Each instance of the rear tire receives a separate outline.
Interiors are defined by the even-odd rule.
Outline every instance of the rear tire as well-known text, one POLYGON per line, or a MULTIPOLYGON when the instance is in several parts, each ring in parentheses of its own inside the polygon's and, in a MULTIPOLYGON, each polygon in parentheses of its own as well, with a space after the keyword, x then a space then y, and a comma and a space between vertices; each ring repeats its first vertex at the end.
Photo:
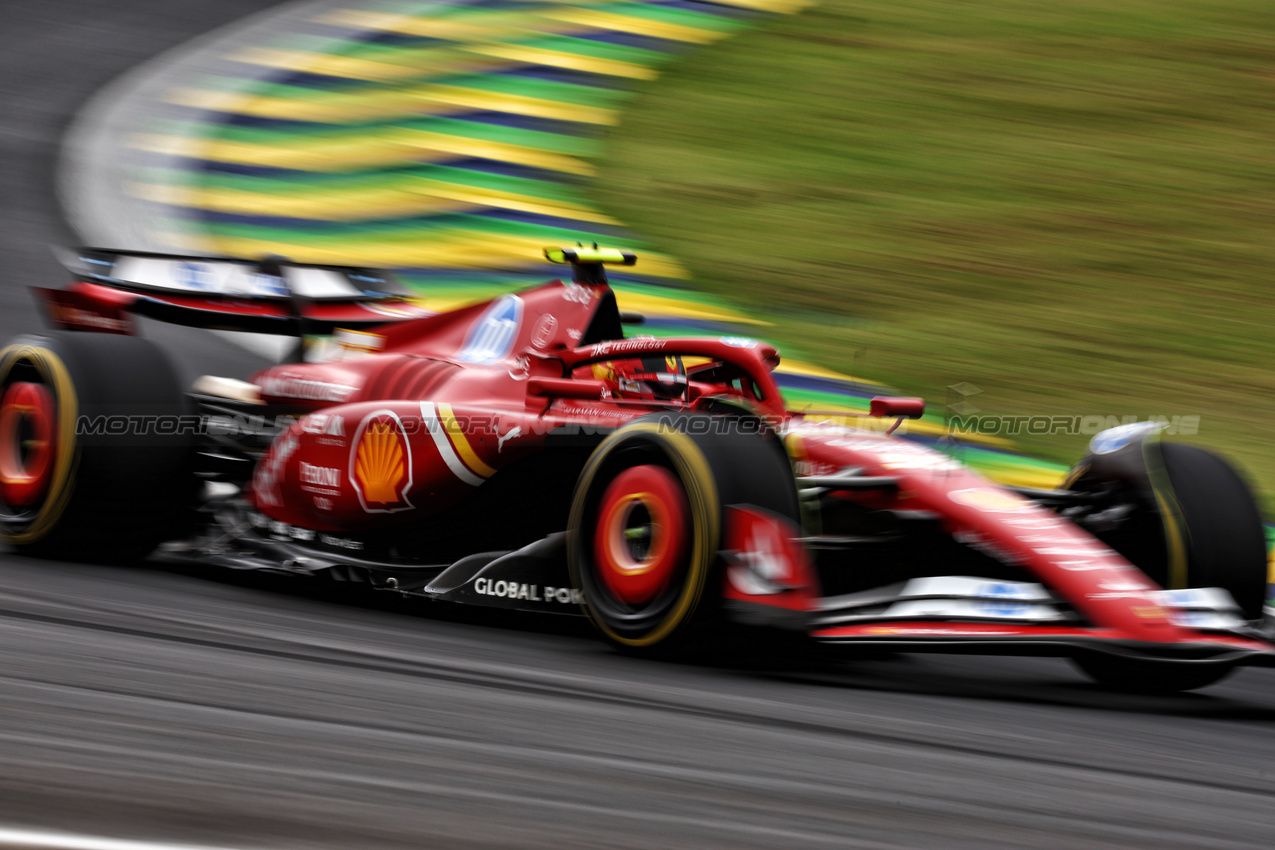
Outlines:
POLYGON ((624 425, 600 444, 582 471, 573 501, 568 542, 568 562, 573 585, 581 591, 586 612, 605 637, 620 648, 637 651, 665 650, 686 644, 718 619, 721 576, 719 550, 727 505, 752 504, 800 523, 799 505, 789 461, 780 441, 757 420, 709 416, 693 413, 670 413, 648 416, 624 425))
POLYGON ((188 412, 180 381, 163 352, 149 340, 125 336, 79 333, 61 333, 21 338, 0 350, 0 539, 24 554, 77 560, 118 561, 144 557, 162 541, 181 536, 198 484, 191 471, 195 420, 188 412))

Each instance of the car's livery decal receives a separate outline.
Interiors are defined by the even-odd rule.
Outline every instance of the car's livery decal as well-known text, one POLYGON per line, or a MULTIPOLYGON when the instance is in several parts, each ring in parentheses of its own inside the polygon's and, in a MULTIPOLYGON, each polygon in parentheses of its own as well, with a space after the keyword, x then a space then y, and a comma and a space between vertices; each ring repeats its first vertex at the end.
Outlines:
POLYGON ((470 444, 464 430, 459 424, 453 412, 451 405, 446 403, 437 403, 437 409, 439 418, 457 452, 467 467, 474 473, 483 478, 487 478, 494 474, 496 470, 484 462, 476 453, 470 444))
POLYGON ((399 416, 391 409, 378 409, 366 415, 356 431, 351 450, 348 474, 364 511, 368 513, 394 513, 414 508, 407 495, 413 483, 411 446, 399 416))
MULTIPOLYGON (((434 403, 422 401, 420 405, 423 422, 445 464, 459 480, 474 487, 480 486, 486 480, 466 466, 458 455, 449 438, 447 426, 440 419, 439 413, 434 403)), ((450 419, 454 419, 449 408, 446 416, 450 419)))
POLYGON ((521 328, 524 308, 522 299, 515 295, 505 295, 492 302, 470 329, 456 357, 460 361, 481 364, 499 363, 510 355, 521 328))

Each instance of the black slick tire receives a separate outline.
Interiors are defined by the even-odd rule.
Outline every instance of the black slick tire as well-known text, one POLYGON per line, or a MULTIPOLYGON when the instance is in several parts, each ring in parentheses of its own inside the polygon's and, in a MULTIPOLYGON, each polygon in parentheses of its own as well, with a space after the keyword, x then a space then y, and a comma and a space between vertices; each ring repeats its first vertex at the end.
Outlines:
MULTIPOLYGON (((20 383, 42 387, 54 421, 53 458, 42 497, 28 504, 8 504, 0 497, 0 539, 23 554, 45 557, 109 562, 142 558, 163 540, 181 536, 198 485, 191 468, 196 423, 187 407, 180 382, 169 360, 154 343, 140 338, 117 335, 64 332, 20 338, 0 349, 0 399, 11 384, 20 383)), ((17 446, 0 446, 12 456, 17 446)))
POLYGON ((595 626, 613 644, 628 651, 665 652, 693 640, 719 621, 721 572, 719 552, 727 506, 747 504, 771 511, 799 523, 800 513, 793 475, 782 443, 757 420, 682 412, 645 416, 619 428, 597 447, 580 475, 572 505, 568 541, 568 564, 574 586, 581 591, 584 607, 595 626), (595 552, 599 525, 600 500, 610 484, 635 467, 657 467, 670 471, 684 497, 690 541, 684 557, 672 570, 668 586, 651 599, 635 603, 617 597, 604 578, 595 552))
POLYGON ((1176 510, 1185 528, 1177 530, 1178 540, 1170 539, 1168 586, 1220 587, 1230 592, 1248 620, 1261 617, 1267 590, 1267 557, 1265 532, 1260 513, 1250 488, 1234 468, 1217 455, 1195 446, 1165 442, 1160 447, 1176 510), (1183 559, 1186 575, 1175 575, 1175 557, 1183 559), (1175 544, 1181 543, 1182 551, 1174 554, 1175 544))

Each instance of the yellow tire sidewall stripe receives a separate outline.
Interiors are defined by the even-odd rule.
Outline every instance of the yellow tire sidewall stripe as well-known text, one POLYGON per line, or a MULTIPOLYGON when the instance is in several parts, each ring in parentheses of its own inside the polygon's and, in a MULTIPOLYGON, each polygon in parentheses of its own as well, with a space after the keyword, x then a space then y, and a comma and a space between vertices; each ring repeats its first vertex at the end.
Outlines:
POLYGON ((56 525, 67 507, 74 489, 74 473, 78 459, 78 450, 75 428, 78 417, 78 402, 73 383, 65 364, 57 354, 48 348, 31 344, 17 343, 0 350, 0 388, 4 385, 16 365, 23 362, 30 364, 54 391, 58 413, 58 442, 52 481, 44 501, 35 517, 25 529, 15 532, 6 527, 0 527, 0 540, 12 545, 29 545, 43 539, 56 525))
POLYGON ((1158 437, 1145 440, 1143 447, 1143 453, 1154 496, 1161 515, 1165 537, 1168 560, 1167 571, 1167 586, 1171 589, 1188 588, 1190 581, 1188 570, 1188 540, 1189 530, 1186 526, 1165 465, 1158 437))
MULTIPOLYGON (((656 436, 673 464, 687 494, 693 526, 693 544, 687 575, 682 592, 668 615, 651 632, 636 638, 620 635, 607 625, 593 610, 580 578, 580 570, 573 538, 568 547, 569 567, 574 584, 583 593, 586 613, 597 627, 613 641, 634 648, 653 646, 668 637, 696 610, 716 556, 720 532, 720 508, 715 480, 706 458, 691 438, 664 423, 642 422, 625 426, 605 439, 588 462, 577 487, 577 494, 588 492, 603 462, 619 443, 634 433, 646 433, 656 436)), ((578 497, 572 512, 569 533, 574 539, 579 534, 585 505, 578 497)))

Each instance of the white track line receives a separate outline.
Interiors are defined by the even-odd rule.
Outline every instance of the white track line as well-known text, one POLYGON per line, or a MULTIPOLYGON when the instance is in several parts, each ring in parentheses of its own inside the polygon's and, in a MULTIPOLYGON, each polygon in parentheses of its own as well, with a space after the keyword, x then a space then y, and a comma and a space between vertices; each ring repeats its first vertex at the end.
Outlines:
POLYGON ((116 839, 76 834, 0 827, 0 848, 12 848, 16 850, 104 850, 227 850, 205 845, 195 845, 116 839))

